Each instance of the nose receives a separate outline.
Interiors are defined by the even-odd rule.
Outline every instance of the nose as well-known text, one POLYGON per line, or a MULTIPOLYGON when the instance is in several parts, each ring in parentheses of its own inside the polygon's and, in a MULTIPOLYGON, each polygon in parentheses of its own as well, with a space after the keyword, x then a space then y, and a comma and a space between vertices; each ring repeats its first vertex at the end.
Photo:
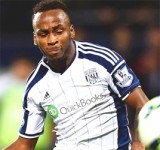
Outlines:
POLYGON ((57 36, 52 33, 51 32, 48 36, 47 42, 48 40, 48 45, 55 45, 58 41, 57 37, 55 37, 57 36))

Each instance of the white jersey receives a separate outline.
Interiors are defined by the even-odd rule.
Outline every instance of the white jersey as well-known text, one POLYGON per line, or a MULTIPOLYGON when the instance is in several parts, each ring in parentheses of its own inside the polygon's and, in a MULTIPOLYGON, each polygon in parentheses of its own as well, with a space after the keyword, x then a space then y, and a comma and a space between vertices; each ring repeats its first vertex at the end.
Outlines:
POLYGON ((115 149, 124 150, 129 150, 131 140, 128 125, 127 115, 125 103, 124 101, 129 94, 131 90, 140 85, 138 79, 130 68, 126 64, 123 58, 113 51, 104 47, 85 42, 80 42, 74 41, 76 49, 76 54, 68 68, 62 74, 54 72, 47 64, 44 57, 37 66, 37 67, 28 80, 23 106, 24 110, 24 117, 22 125, 20 129, 20 136, 27 138, 34 138, 43 133, 44 122, 47 111, 52 116, 55 124, 55 131, 57 135, 56 150, 117 150, 115 149))

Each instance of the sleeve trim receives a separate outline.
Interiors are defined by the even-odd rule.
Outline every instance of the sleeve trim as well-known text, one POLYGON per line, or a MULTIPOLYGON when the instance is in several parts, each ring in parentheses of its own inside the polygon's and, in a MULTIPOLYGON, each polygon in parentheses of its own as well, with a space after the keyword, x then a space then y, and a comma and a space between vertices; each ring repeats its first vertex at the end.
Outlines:
POLYGON ((28 134, 20 133, 19 131, 19 135, 22 137, 27 138, 31 138, 29 139, 34 138, 36 138, 40 136, 42 133, 43 135, 43 130, 42 132, 35 134, 28 134))
POLYGON ((126 60, 122 60, 113 70, 111 73, 111 76, 113 74, 116 69, 117 71, 117 67, 118 69, 120 65, 121 66, 125 61, 126 60))
MULTIPOLYGON (((139 82, 135 84, 134 83, 134 87, 133 85, 129 90, 130 91, 136 88, 137 87, 141 87, 139 83, 139 82)), ((130 94, 130 92, 126 93, 124 96, 123 95, 121 99, 124 101, 130 94)))

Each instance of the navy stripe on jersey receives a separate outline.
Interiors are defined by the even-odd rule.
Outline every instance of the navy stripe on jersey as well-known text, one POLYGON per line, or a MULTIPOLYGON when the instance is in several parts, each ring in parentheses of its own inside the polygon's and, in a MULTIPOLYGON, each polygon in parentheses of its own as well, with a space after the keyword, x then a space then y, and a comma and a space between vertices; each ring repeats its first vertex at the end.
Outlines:
POLYGON ((127 114, 126 105, 124 101, 123 101, 119 98, 118 97, 113 91, 114 90, 111 90, 110 86, 109 89, 111 92, 111 94, 109 94, 113 97, 115 104, 115 105, 117 112, 118 129, 118 150, 128 150, 129 145, 131 141, 130 135, 128 127, 129 123, 127 116, 127 114))
POLYGON ((35 71, 34 69, 29 76, 26 82, 27 84, 28 82, 34 73, 35 71))
MULTIPOLYGON (((26 90, 25 97, 24 95, 23 107, 24 109, 27 108, 27 97, 30 90, 36 83, 44 77, 48 70, 48 68, 47 68, 42 65, 41 65, 38 71, 33 79, 29 84, 26 90)), ((23 133, 24 134, 26 130, 29 113, 28 110, 25 110, 24 116, 23 120, 24 119, 25 124, 21 127, 20 132, 21 133, 23 133)))
POLYGON ((25 110, 23 118, 24 119, 24 123, 21 127, 19 131, 21 133, 25 133, 27 125, 28 120, 29 112, 28 110, 25 110))
POLYGON ((87 59, 95 62, 99 64, 105 68, 106 68, 108 72, 112 72, 113 68, 114 70, 114 65, 110 65, 112 64, 107 60, 106 61, 106 57, 103 57, 102 54, 101 54, 94 52, 89 52, 91 51, 87 52, 84 50, 79 48, 79 56, 78 57, 82 59, 87 59))
POLYGON ((93 44, 92 43, 82 42, 78 42, 80 43, 79 46, 80 46, 86 50, 91 49, 89 50, 94 50, 94 51, 102 53, 108 57, 113 61, 116 63, 117 62, 121 59, 121 56, 118 54, 114 52, 114 51, 102 46, 93 44))
POLYGON ((105 59, 113 65, 115 65, 116 62, 110 58, 110 57, 105 55, 104 53, 95 51, 91 48, 87 48, 87 49, 81 46, 77 46, 82 50, 84 50, 82 51, 86 54, 90 54, 88 53, 93 54, 95 54, 99 56, 100 56, 105 59))
POLYGON ((24 96, 24 101, 23 108, 26 108, 27 106, 27 99, 28 93, 33 86, 40 80, 44 77, 48 70, 48 68, 47 68, 42 65, 41 65, 37 73, 33 79, 29 84, 26 90, 25 97, 24 96))
MULTIPOLYGON (((26 82, 27 84, 28 82, 29 81, 36 70, 34 69, 29 76, 26 82)), ((38 64, 38 65, 43 61, 44 57, 43 57, 38 64)))
POLYGON ((107 48, 97 45, 91 43, 83 42, 78 42, 77 46, 79 51, 79 58, 85 58, 90 60, 96 62, 101 65, 105 68, 110 72, 113 71, 114 67, 121 62, 125 60, 120 56, 120 55, 113 51, 107 48))

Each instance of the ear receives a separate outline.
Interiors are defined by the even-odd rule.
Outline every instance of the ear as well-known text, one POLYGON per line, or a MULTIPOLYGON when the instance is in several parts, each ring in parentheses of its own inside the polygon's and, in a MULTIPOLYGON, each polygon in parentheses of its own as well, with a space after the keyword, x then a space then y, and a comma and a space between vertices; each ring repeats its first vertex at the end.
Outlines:
POLYGON ((37 40, 35 35, 33 31, 33 37, 34 45, 37 46, 37 40))
POLYGON ((70 26, 71 39, 74 39, 75 37, 75 30, 73 25, 70 26))

